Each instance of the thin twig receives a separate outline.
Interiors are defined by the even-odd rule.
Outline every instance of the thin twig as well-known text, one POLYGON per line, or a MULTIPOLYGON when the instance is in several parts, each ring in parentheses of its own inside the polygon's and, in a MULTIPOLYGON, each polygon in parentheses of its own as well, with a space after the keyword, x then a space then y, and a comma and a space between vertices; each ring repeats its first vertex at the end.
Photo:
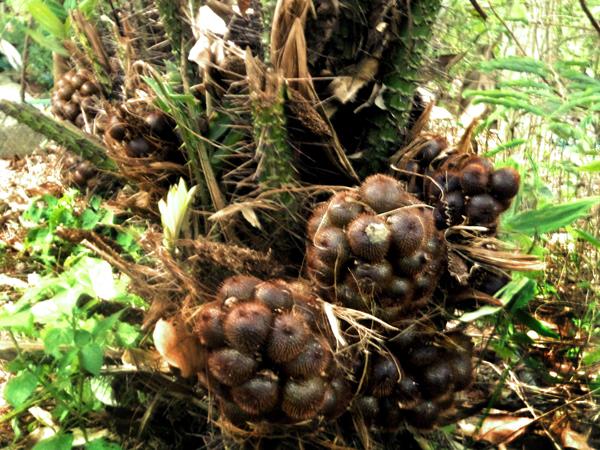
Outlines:
POLYGON ((498 19, 507 32, 511 37, 515 44, 518 48, 522 55, 523 56, 527 56, 527 54, 523 47, 520 43, 515 35, 508 25, 503 19, 496 11, 493 6, 491 2, 488 2, 488 4, 495 17, 498 19))
POLYGON ((476 0, 470 0, 470 4, 471 3, 473 7, 483 20, 486 21, 488 17, 484 10, 482 8, 477 2, 476 0))
POLYGON ((560 450, 561 448, 552 435, 548 430, 544 423, 540 419, 540 415, 538 415, 533 407, 527 399, 522 389, 518 379, 515 375, 513 371, 509 369, 509 375, 512 381, 508 383, 508 384, 525 405, 528 410, 533 417, 534 421, 539 421, 540 424, 544 432, 553 444, 556 450, 560 450))
MULTIPOLYGON (((21 103, 25 103, 26 79, 26 74, 29 58, 30 36, 29 32, 25 36, 23 45, 22 58, 22 63, 20 77, 20 97, 21 103)), ((31 29, 33 25, 33 18, 31 18, 28 25, 28 29, 31 29)))
POLYGON ((593 26, 600 35, 600 24, 593 16, 587 5, 584 0, 579 0, 581 7, 593 26))

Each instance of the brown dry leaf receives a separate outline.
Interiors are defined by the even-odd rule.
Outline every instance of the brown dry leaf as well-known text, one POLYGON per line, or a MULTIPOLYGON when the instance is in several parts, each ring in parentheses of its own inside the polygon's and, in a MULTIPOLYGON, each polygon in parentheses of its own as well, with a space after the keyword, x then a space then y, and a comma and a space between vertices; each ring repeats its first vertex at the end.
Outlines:
POLYGON ((247 221, 254 227, 262 230, 262 226, 255 211, 250 207, 242 207, 240 210, 242 215, 246 221, 247 221))
POLYGON ((218 221, 228 217, 236 213, 240 212, 244 217, 247 220, 253 225, 256 225, 250 219, 252 218, 246 214, 250 211, 262 210, 273 211, 279 208, 276 203, 270 200, 257 199, 248 201, 236 203, 232 203, 209 216, 209 221, 218 221))
POLYGON ((145 369, 158 370, 160 371, 163 365, 165 370, 168 370, 168 366, 163 363, 161 356, 157 351, 153 350, 139 349, 131 348, 124 351, 121 357, 124 364, 135 366, 139 370, 145 369))
POLYGON ((181 371, 181 375, 186 378, 198 372, 201 368, 204 353, 196 337, 187 331, 184 324, 179 320, 172 318, 168 320, 160 319, 156 324, 153 334, 153 338, 156 348, 163 358, 172 366, 176 367, 181 371))
POLYGON ((460 255, 452 251, 448 251, 448 270, 451 275, 463 286, 467 284, 470 273, 466 263, 465 263, 464 259, 460 257, 460 255))
POLYGON ((561 434, 561 441, 562 445, 566 448, 571 448, 577 450, 593 450, 591 446, 589 446, 587 437, 571 429, 570 425, 567 425, 563 430, 561 434))
POLYGON ((373 80, 377 74, 379 67, 379 59, 371 57, 366 57, 361 60, 353 70, 351 75, 347 76, 338 76, 332 81, 329 88, 332 93, 342 104, 355 101, 357 94, 365 85, 373 80))
POLYGON ((246 11, 250 6, 251 2, 250 0, 238 0, 237 3, 241 14, 244 15, 246 11))
POLYGON ((147 330, 153 325, 160 319, 168 316, 175 312, 176 306, 171 300, 162 297, 158 297, 153 300, 151 305, 146 314, 142 328, 143 330, 147 330))
POLYGON ((509 443, 524 433, 528 425, 533 422, 533 418, 515 416, 504 414, 498 414, 496 415, 490 415, 485 418, 478 434, 473 437, 477 440, 484 440, 494 444, 509 443))

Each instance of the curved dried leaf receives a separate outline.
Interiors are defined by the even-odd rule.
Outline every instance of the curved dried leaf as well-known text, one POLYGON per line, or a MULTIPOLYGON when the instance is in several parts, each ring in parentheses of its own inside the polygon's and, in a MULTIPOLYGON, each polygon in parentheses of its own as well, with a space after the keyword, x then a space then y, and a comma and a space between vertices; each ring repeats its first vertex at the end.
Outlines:
POLYGON ((478 434, 473 437, 477 440, 484 440, 493 444, 506 444, 514 440, 525 432, 527 426, 533 422, 532 418, 501 414, 491 415, 485 418, 478 434))

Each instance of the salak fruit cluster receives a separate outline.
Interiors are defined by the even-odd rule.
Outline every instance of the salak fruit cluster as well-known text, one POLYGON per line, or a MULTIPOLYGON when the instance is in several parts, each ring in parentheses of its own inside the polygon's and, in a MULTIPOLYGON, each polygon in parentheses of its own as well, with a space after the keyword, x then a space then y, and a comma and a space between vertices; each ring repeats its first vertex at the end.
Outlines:
POLYGON ((400 428, 405 422, 417 428, 428 429, 441 422, 451 413, 456 393, 466 388, 472 381, 471 343, 465 335, 455 332, 437 336, 425 331, 415 332, 415 322, 407 323, 397 336, 388 340, 387 345, 389 352, 384 355, 378 355, 369 363, 366 381, 366 389, 358 395, 353 404, 353 410, 361 415, 368 424, 376 428, 391 431, 400 428))
POLYGON ((69 184, 75 185, 81 189, 94 188, 97 184, 97 180, 98 170, 92 163, 79 157, 74 154, 70 153, 63 159, 63 179, 69 184))
POLYGON ((91 133, 93 129, 93 125, 98 109, 99 96, 101 92, 100 86, 94 79, 90 72, 86 70, 79 70, 77 71, 69 71, 61 78, 57 82, 51 98, 52 106, 52 113, 56 116, 64 120, 71 122, 79 128, 91 133))
POLYGON ((265 420, 277 423, 293 423, 318 417, 333 418, 344 412, 353 395, 343 374, 338 368, 326 331, 319 304, 305 287, 280 280, 264 281, 248 276, 236 276, 226 280, 219 290, 215 301, 203 305, 194 316, 193 329, 203 348, 207 350, 205 382, 220 401, 222 411, 228 419, 235 423, 265 420))
POLYGON ((125 156, 129 158, 142 158, 153 156, 160 160, 171 161, 178 161, 182 158, 178 148, 181 142, 175 130, 176 124, 170 117, 160 111, 155 110, 147 111, 131 111, 123 105, 113 110, 106 119, 106 123, 103 127, 105 142, 112 147, 117 146, 122 149, 125 156))
POLYGON ((350 308, 370 312, 387 321, 391 322, 428 301, 436 286, 445 265, 445 243, 442 233, 436 229, 432 209, 407 192, 398 180, 384 175, 370 176, 358 189, 338 192, 330 201, 318 206, 308 223, 308 236, 307 263, 309 275, 326 298, 350 308))
POLYGON ((519 189, 520 177, 517 171, 509 167, 495 169, 491 161, 483 157, 471 154, 446 151, 447 143, 440 137, 428 139, 414 157, 402 163, 402 177, 407 183, 408 189, 426 203, 435 207, 434 216, 437 229, 442 229, 461 224, 487 227, 490 235, 496 233, 499 215, 508 209, 519 189))

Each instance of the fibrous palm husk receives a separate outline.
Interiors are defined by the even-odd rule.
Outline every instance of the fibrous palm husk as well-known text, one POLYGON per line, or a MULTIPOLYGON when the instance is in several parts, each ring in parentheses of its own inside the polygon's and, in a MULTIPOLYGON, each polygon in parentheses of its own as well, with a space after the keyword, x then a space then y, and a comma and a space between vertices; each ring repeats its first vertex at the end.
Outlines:
POLYGON ((110 128, 105 132, 104 139, 109 155, 117 164, 119 168, 119 174, 124 180, 137 186, 139 190, 148 192, 153 200, 150 204, 153 210, 160 197, 162 198, 170 185, 175 183, 180 177, 189 178, 189 173, 183 164, 184 160, 179 148, 180 144, 178 138, 175 134, 167 141, 150 133, 144 121, 145 116, 157 110, 149 104, 147 99, 141 99, 137 101, 132 99, 117 107, 106 105, 107 114, 119 123, 125 124, 127 128, 127 137, 120 141, 111 136, 110 128), (136 139, 146 141, 152 150, 146 154, 135 155, 128 149, 129 143, 136 139))
POLYGON ((491 237, 479 236, 467 228, 456 227, 448 229, 447 233, 458 233, 462 235, 463 239, 457 243, 450 243, 451 248, 465 258, 484 266, 488 266, 492 269, 508 271, 540 271, 545 269, 545 264, 535 255, 521 253, 520 251, 508 247, 506 243, 496 238, 491 237))
POLYGON ((271 59, 276 71, 280 72, 286 80, 292 94, 288 96, 287 106, 291 121, 289 131, 292 140, 305 143, 302 150, 298 149, 300 156, 298 167, 313 166, 311 167, 331 166, 330 172, 335 172, 342 177, 356 180, 357 176, 342 147, 334 129, 326 117, 314 87, 307 59, 307 47, 304 28, 311 5, 310 1, 279 0, 275 10, 271 35, 271 59), (306 130, 306 135, 301 134, 306 130), (319 133, 313 132, 319 129, 319 133))

